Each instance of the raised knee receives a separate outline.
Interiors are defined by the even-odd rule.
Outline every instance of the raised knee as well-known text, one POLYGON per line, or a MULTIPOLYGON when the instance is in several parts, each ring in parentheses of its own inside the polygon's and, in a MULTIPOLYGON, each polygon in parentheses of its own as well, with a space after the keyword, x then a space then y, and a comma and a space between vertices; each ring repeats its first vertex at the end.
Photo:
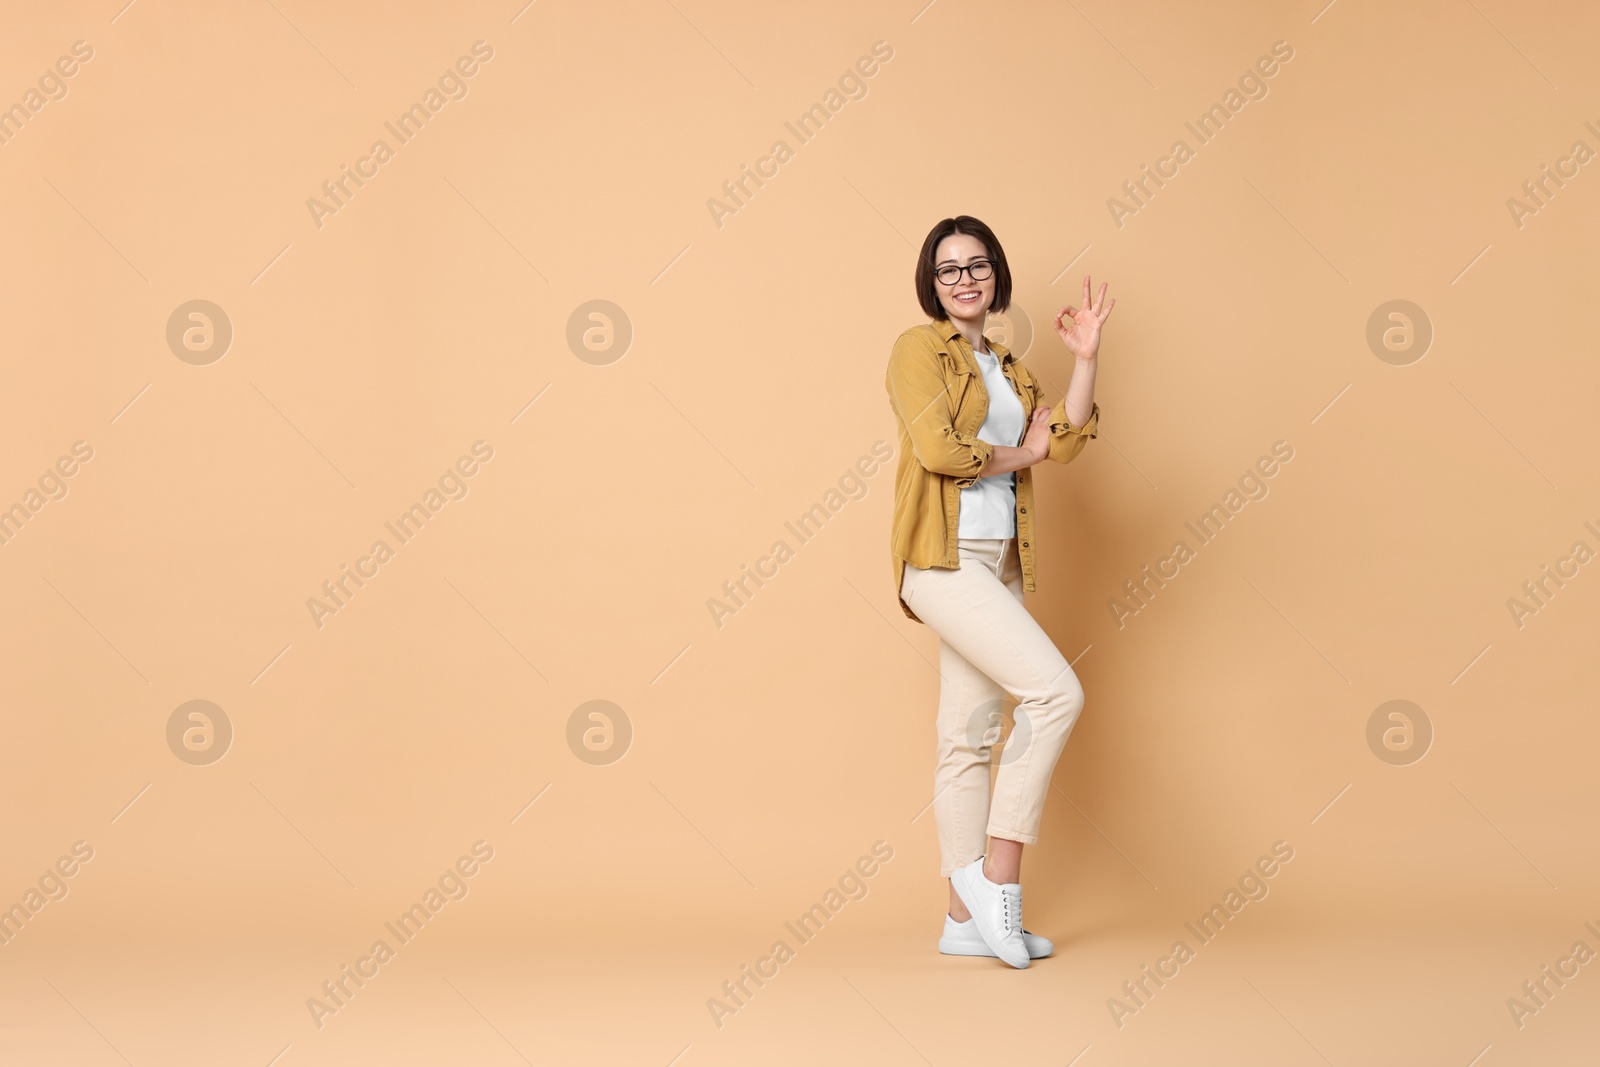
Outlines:
POLYGON ((1074 723, 1082 711, 1085 703, 1085 694, 1079 679, 1069 670, 1051 684, 1045 706, 1047 714, 1068 724, 1074 723))

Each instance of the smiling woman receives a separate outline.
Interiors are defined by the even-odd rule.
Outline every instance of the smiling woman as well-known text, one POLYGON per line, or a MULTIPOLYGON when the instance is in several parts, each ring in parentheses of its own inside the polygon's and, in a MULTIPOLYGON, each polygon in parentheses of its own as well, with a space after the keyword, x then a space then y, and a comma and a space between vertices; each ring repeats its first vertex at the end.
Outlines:
POLYGON ((892 348, 885 383, 899 427, 901 446, 890 540, 895 582, 903 612, 939 634, 940 676, 934 801, 943 876, 950 878, 950 905, 939 947, 946 954, 996 956, 1017 969, 1054 951, 1051 942, 1022 928, 1020 862, 1022 845, 1036 842, 1053 769, 1084 704, 1083 690, 1069 663, 1023 605, 1024 592, 1035 589, 1030 468, 1045 459, 1069 463, 1097 433, 1099 410, 1093 399, 1100 330, 1116 301, 1091 300, 1090 278, 1084 277, 1083 308, 1064 307, 1056 320, 1057 333, 1077 361, 1067 392, 1053 408, 1043 401, 1038 383, 1005 346, 984 334, 987 312, 1009 308, 1012 281, 1004 250, 990 228, 970 215, 942 219, 926 237, 915 268, 916 298, 933 323, 904 330, 892 348), (991 792, 990 752, 968 726, 985 707, 999 705, 1007 692, 1017 700, 1014 729, 991 792))

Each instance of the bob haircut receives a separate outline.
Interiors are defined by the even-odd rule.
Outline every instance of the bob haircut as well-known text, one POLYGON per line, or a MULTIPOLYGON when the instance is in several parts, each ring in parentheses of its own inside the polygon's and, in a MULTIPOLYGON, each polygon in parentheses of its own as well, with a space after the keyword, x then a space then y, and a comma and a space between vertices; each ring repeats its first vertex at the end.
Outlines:
POLYGON ((919 256, 915 273, 915 286, 919 305, 931 320, 949 319, 938 295, 939 286, 935 278, 934 257, 940 241, 952 234, 965 234, 976 237, 983 243, 994 266, 995 295, 989 311, 1004 312, 1009 308, 1012 291, 1012 280, 1005 254, 997 238, 988 226, 974 217, 964 215, 942 219, 928 233, 919 256))

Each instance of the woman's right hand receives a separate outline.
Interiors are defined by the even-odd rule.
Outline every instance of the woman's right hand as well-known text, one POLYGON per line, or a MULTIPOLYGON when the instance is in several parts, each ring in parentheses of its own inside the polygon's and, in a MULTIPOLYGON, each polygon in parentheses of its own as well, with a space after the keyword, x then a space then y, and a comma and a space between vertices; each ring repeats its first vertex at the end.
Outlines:
POLYGON ((1050 441, 1049 424, 1051 408, 1041 404, 1035 409, 1024 437, 1021 447, 1029 453, 1034 464, 1041 462, 1048 458, 1050 441))

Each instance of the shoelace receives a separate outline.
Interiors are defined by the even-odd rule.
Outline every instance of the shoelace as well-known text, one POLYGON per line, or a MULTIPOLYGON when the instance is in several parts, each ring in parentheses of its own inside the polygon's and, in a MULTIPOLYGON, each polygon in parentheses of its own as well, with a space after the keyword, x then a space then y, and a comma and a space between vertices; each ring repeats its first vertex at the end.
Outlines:
POLYGON ((1021 898, 1020 887, 1006 888, 1002 890, 1003 915, 1004 931, 1007 936, 1021 928, 1021 898))

